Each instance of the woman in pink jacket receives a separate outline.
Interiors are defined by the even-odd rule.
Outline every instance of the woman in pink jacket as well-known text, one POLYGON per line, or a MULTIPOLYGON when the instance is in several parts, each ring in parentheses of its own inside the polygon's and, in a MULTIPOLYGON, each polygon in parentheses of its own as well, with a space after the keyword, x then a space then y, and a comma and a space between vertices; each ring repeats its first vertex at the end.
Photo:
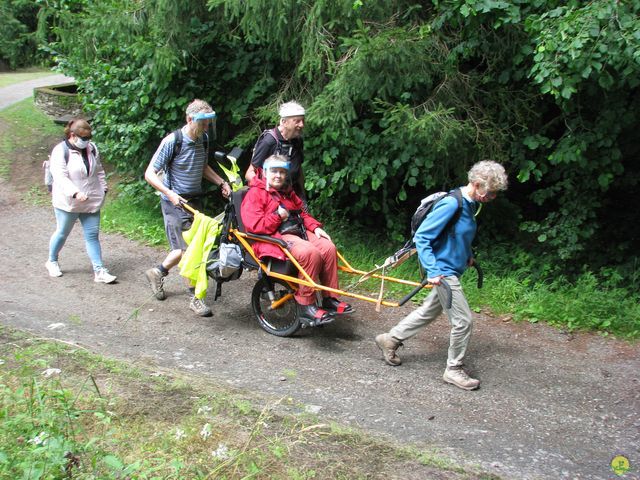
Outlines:
MULTIPOLYGON (((263 164, 264 178, 253 177, 241 207, 241 216, 247 232, 280 238, 287 242, 290 252, 314 281, 331 288, 338 289, 337 261, 336 248, 329 236, 322 228, 322 224, 303 210, 303 202, 293 190, 287 179, 289 164, 286 157, 279 155, 271 155, 263 164), (304 226, 304 231, 295 228, 296 223, 293 217, 298 215, 304 226)), ((295 295, 300 319, 304 322, 318 324, 327 323, 333 320, 335 314, 352 313, 353 309, 350 305, 337 299, 332 293, 325 292, 321 307, 317 306, 315 292, 311 287, 300 285, 295 295)), ((272 257, 285 260, 285 256, 278 246, 264 242, 255 242, 252 247, 259 258, 272 257)))
POLYGON ((92 263, 95 282, 106 283, 113 283, 117 278, 110 274, 103 264, 99 239, 100 209, 103 204, 107 190, 105 175, 96 146, 91 142, 92 128, 85 119, 76 119, 69 122, 65 128, 66 139, 54 147, 50 157, 50 168, 53 179, 52 194, 52 202, 57 223, 57 228, 50 239, 49 248, 49 258, 45 265, 50 276, 55 277, 63 276, 58 263, 58 256, 78 218, 82 225, 87 253, 92 263))

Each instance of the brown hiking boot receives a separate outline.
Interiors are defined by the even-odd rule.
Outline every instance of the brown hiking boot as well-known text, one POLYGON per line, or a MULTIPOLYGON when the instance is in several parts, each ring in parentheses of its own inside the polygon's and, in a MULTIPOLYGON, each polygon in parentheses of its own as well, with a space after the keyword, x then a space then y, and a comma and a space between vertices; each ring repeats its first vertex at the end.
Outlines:
POLYGON ((208 317, 212 315, 212 311, 208 305, 202 300, 194 296, 192 296, 189 306, 190 309, 198 315, 204 317, 208 317))
POLYGON ((149 285, 154 295, 157 300, 164 300, 166 296, 163 285, 165 277, 162 273, 159 268, 155 267, 149 269, 144 273, 149 283, 149 285))
POLYGON ((386 363, 392 366, 397 366, 401 364, 401 360, 396 351, 398 347, 402 345, 402 343, 387 333, 383 333, 376 336, 375 341, 377 345, 383 353, 384 359, 386 363))
POLYGON ((462 389, 467 390, 474 390, 478 388, 480 384, 479 380, 471 378, 463 369, 462 367, 447 367, 443 375, 443 380, 448 383, 452 384, 462 389))

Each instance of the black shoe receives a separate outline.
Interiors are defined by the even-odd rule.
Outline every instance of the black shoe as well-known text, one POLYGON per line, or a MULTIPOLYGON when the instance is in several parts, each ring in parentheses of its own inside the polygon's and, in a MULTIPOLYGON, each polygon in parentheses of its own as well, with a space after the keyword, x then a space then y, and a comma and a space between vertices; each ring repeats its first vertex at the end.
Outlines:
POLYGON ((334 315, 327 311, 313 304, 311 305, 303 305, 297 304, 298 312, 298 317, 302 323, 311 326, 315 326, 324 325, 330 323, 334 320, 334 315))
POLYGON ((350 304, 341 301, 336 298, 332 297, 325 297, 322 303, 322 307, 328 311, 334 314, 352 314, 355 310, 350 304))

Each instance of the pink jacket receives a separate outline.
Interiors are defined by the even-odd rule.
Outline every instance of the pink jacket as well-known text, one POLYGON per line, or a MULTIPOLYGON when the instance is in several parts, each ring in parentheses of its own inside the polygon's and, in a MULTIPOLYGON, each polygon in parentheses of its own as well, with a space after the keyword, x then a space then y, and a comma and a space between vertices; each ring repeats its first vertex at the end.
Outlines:
MULTIPOLYGON (((242 219, 247 232, 252 233, 272 236, 276 238, 283 238, 277 231, 282 221, 276 211, 281 203, 288 210, 303 210, 303 203, 293 190, 286 192, 276 190, 271 188, 267 191, 264 179, 256 176, 250 181, 250 188, 242 202, 241 209, 242 219)), ((261 258, 268 256, 283 260, 286 258, 278 246, 263 242, 253 242, 253 248, 257 256, 261 258)), ((302 211, 301 216, 308 231, 312 232, 322 224, 307 213, 302 211)))
POLYGON ((69 148, 68 163, 65 163, 63 141, 53 148, 50 158, 50 170, 53 178, 52 203, 54 207, 67 212, 86 213, 93 213, 99 211, 104 201, 107 186, 105 178, 105 173, 100 161, 100 156, 96 146, 92 143, 87 148, 89 163, 89 172, 87 172, 82 155, 80 151, 69 148), (85 193, 89 198, 83 202, 73 198, 73 195, 80 192, 85 193))

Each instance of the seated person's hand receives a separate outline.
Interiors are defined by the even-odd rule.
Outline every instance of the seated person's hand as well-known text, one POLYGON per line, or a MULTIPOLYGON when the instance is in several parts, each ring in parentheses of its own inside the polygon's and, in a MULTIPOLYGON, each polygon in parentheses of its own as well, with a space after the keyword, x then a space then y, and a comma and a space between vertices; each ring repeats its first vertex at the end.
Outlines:
POLYGON ((289 213, 287 209, 280 205, 278 208, 276 213, 278 214, 283 221, 288 219, 289 217, 289 213))
POLYGON ((314 232, 315 235, 319 238, 325 238, 331 241, 331 239, 329 235, 320 227, 317 227, 314 232))

